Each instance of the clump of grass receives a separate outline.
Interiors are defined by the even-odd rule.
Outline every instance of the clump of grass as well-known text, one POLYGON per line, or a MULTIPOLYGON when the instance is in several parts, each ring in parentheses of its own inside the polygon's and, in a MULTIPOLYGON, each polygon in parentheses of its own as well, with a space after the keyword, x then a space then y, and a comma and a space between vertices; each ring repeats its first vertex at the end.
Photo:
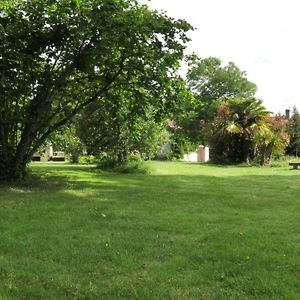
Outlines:
POLYGON ((286 156, 282 157, 278 159, 272 159, 270 162, 269 166, 272 167, 284 167, 288 166, 288 163, 294 161, 299 161, 299 158, 292 156, 286 156))
POLYGON ((98 164, 98 168, 102 169, 103 170, 112 171, 122 173, 131 174, 148 174, 150 173, 150 169, 149 167, 143 159, 137 154, 131 154, 133 155, 129 155, 125 161, 121 162, 114 158, 107 158, 99 163, 98 164))
POLYGON ((81 157, 80 155, 79 162, 81 164, 88 165, 92 165, 97 164, 103 160, 104 159, 102 158, 107 156, 99 155, 82 155, 81 157))

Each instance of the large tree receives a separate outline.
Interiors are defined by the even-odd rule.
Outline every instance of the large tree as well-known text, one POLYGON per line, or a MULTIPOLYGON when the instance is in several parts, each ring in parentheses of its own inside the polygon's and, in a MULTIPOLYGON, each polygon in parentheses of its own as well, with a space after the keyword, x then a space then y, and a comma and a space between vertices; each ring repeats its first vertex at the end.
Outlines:
POLYGON ((106 99, 110 99, 110 106, 100 102, 94 103, 86 107, 80 115, 76 124, 78 135, 85 145, 89 154, 97 155, 104 152, 112 159, 117 160, 119 164, 124 162, 130 153, 137 150, 143 158, 153 158, 166 141, 164 137, 165 126, 163 120, 167 108, 152 106, 150 100, 147 105, 141 105, 141 102, 148 102, 142 97, 153 96, 140 94, 136 95, 128 86, 122 90, 112 90, 106 94, 106 99))
POLYGON ((287 149, 287 153, 292 155, 299 156, 300 150, 300 115, 296 107, 294 107, 292 117, 288 120, 287 121, 287 131, 290 135, 290 141, 289 145, 287 149))
MULTIPOLYGON (((132 85, 137 94, 151 91, 152 101, 159 105, 166 105, 164 94, 165 85, 178 65, 183 55, 184 45, 187 41, 186 32, 191 29, 190 25, 182 20, 177 21, 161 13, 150 11, 147 6, 140 5, 134 0, 72 0, 56 1, 34 0, 30 1, 16 0, 0 1, 0 87, 1 91, 0 124, 0 180, 11 178, 22 178, 33 154, 55 130, 69 122, 80 110, 91 103, 104 100, 103 96, 112 88, 132 85)), ((149 101, 149 97, 142 97, 140 105, 144 105, 143 100, 149 101)))
MULTIPOLYGON (((174 117, 177 125, 178 125, 173 137, 175 142, 179 148, 193 147, 197 147, 201 143, 205 143, 203 131, 204 125, 213 121, 217 113, 219 105, 225 102, 230 98, 242 98, 253 97, 256 91, 256 85, 247 79, 247 74, 239 69, 234 63, 230 62, 226 65, 219 59, 214 57, 200 58, 195 55, 192 55, 187 58, 188 65, 187 80, 188 87, 194 96, 188 98, 182 107, 174 117)), ((190 149, 184 149, 185 151, 190 149)))
POLYGON ((267 121, 261 125, 263 126, 256 126, 252 136, 253 155, 256 160, 260 165, 264 165, 270 162, 271 157, 278 158, 284 155, 290 140, 290 136, 286 131, 286 120, 284 116, 278 115, 273 116, 269 116, 266 120, 267 121))
POLYGON ((225 103, 219 106, 218 114, 213 123, 207 127, 207 139, 213 150, 213 159, 217 161, 236 163, 248 163, 254 160, 259 164, 263 165, 269 162, 272 156, 278 156, 283 154, 289 138, 285 131, 285 121, 283 117, 279 116, 271 116, 262 104, 262 101, 254 98, 232 98, 225 103))
POLYGON ((246 72, 242 71, 232 62, 230 62, 225 66, 220 59, 215 57, 200 58, 195 55, 188 56, 188 66, 187 79, 190 89, 196 94, 198 111, 199 117, 205 120, 213 120, 217 113, 217 109, 220 103, 222 103, 229 98, 234 98, 243 97, 241 98, 253 97, 256 91, 256 85, 247 79, 247 75, 246 72))
POLYGON ((242 162, 248 163, 253 158, 254 146, 253 137, 266 128, 266 121, 270 114, 262 104, 262 101, 252 98, 231 98, 225 103, 219 106, 218 114, 213 123, 208 126, 207 139, 214 152, 215 159, 220 161, 235 162, 241 163, 242 162))

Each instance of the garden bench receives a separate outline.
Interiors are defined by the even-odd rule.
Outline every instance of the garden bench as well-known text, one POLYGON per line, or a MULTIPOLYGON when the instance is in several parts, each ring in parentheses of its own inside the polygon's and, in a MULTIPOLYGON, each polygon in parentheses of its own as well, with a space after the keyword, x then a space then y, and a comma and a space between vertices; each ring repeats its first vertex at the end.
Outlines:
POLYGON ((298 166, 300 166, 300 162, 290 162, 289 164, 291 167, 292 165, 294 169, 298 169, 298 166))

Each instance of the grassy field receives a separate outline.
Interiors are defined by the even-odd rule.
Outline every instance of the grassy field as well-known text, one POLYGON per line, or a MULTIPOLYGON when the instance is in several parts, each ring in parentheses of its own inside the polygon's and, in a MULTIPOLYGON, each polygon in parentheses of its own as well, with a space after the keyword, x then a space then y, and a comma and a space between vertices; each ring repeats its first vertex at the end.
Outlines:
POLYGON ((0 299, 300 299, 300 170, 292 170, 287 166, 270 168, 228 167, 172 162, 150 162, 152 175, 124 175, 98 171, 89 166, 74 166, 62 163, 34 163, 31 167, 33 174, 38 178, 21 185, 0 185, 0 299))

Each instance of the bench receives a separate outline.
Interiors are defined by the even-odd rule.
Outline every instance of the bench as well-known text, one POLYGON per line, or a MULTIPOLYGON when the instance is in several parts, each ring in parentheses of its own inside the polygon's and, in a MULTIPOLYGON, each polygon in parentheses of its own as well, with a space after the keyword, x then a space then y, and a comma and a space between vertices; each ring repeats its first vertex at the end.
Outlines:
POLYGON ((292 168, 294 169, 298 169, 298 166, 300 166, 300 162, 290 162, 289 165, 294 167, 292 168))

